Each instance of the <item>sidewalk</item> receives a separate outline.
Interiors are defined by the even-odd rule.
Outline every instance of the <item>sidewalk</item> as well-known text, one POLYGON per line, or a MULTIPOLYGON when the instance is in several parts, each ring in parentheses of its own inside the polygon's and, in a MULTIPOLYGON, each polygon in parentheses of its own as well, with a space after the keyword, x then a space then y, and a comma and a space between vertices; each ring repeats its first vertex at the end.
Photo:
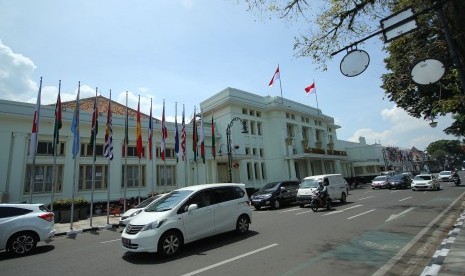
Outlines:
POLYGON ((442 276, 465 275, 465 228, 464 230, 465 210, 459 217, 451 230, 436 251, 431 262, 424 270, 421 276, 442 276))
POLYGON ((73 235, 78 234, 84 232, 92 231, 96 231, 104 229, 115 228, 119 227, 119 216, 115 216, 109 215, 109 223, 107 224, 107 215, 101 215, 92 217, 92 227, 90 224, 90 217, 84 220, 80 220, 73 222, 73 226, 72 230, 70 222, 64 223, 55 223, 55 232, 56 230, 55 236, 68 235, 73 235))

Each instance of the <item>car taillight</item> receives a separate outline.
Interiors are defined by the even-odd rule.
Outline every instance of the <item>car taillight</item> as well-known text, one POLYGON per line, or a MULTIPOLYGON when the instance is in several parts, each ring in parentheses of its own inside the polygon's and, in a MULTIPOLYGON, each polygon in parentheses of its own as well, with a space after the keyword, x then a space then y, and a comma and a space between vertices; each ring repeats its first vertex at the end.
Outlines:
POLYGON ((54 213, 49 212, 51 213, 46 213, 39 215, 39 218, 46 220, 50 222, 54 220, 54 213))

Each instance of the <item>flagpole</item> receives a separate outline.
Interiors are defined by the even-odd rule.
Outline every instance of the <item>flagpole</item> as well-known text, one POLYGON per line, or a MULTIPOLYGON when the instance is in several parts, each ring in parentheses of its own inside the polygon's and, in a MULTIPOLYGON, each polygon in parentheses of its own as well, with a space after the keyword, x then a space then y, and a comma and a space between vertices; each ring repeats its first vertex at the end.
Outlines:
POLYGON ((73 143, 73 156, 74 160, 73 179, 72 200, 71 205, 71 209, 70 228, 71 232, 73 230, 74 212, 74 202, 75 198, 76 182, 76 176, 77 158, 79 154, 80 156, 80 147, 79 126, 79 110, 80 106, 79 106, 80 84, 80 80, 78 83, 78 93, 76 102, 74 118, 73 119, 77 121, 72 123, 73 124, 72 129, 75 128, 74 132, 73 143), (79 145, 76 145, 76 141, 77 143, 79 145))
POLYGON ((164 164, 164 173, 163 171, 164 177, 164 191, 166 194, 167 190, 167 181, 166 162, 166 148, 165 131, 166 131, 165 120, 165 100, 163 100, 163 124, 162 128, 163 144, 163 150, 164 156, 163 160, 164 164))
MULTIPOLYGON (((55 115, 55 124, 54 129, 55 127, 57 132, 55 135, 55 128, 54 131, 53 147, 54 151, 53 159, 52 180, 52 186, 51 203, 50 208, 52 212, 53 210, 54 200, 56 183, 56 179, 55 175, 56 171, 56 159, 57 145, 59 134, 58 124, 57 119, 58 121, 58 116, 57 112, 61 112, 61 110, 57 111, 58 106, 56 106, 55 115)), ((57 105, 59 104, 61 105, 60 93, 61 87, 61 80, 59 80, 59 88, 58 92, 57 105)))
POLYGON ((152 147, 149 147, 149 156, 151 156, 152 157, 150 161, 151 161, 151 177, 152 187, 152 191, 151 195, 154 196, 155 190, 154 171, 154 166, 153 168, 154 163, 153 146, 153 127, 152 110, 152 97, 151 99, 150 120, 149 125, 150 123, 151 128, 148 130, 152 133, 149 133, 150 139, 149 143, 152 145, 152 147))
POLYGON ((40 108, 41 92, 42 82, 42 78, 41 76, 40 81, 38 96, 36 103, 35 113, 34 117, 33 128, 33 132, 34 130, 37 132, 31 134, 31 144, 34 143, 33 153, 32 168, 30 183, 29 192, 29 203, 32 203, 33 187, 33 183, 35 176, 35 170, 36 156, 38 141, 39 124, 40 118, 40 108), (33 137, 34 134, 35 136, 35 141, 32 141, 33 137))
POLYGON ((128 132, 128 106, 128 91, 126 91, 126 109, 125 128, 124 148, 125 158, 125 166, 124 183, 123 182, 124 186, 123 205, 124 203, 123 210, 123 214, 126 210, 126 203, 127 181, 127 171, 128 173, 127 164, 127 156, 128 148, 127 150, 128 144, 128 140, 127 142, 128 136, 127 138, 128 132))
MULTIPOLYGON (((281 77, 279 74, 280 89, 282 101, 282 105, 284 105, 284 102, 282 90, 281 77)), ((279 65, 278 63, 278 67, 279 69, 279 65)), ((280 72, 279 73, 280 75, 280 72)))
POLYGON ((93 150, 92 151, 93 162, 92 163, 92 179, 91 190, 90 211, 90 227, 93 227, 92 223, 93 221, 93 207, 95 184, 95 176, 96 170, 95 165, 96 157, 95 153, 96 149, 96 145, 97 125, 98 116, 97 95, 98 90, 97 86, 95 91, 96 91, 94 104, 94 108, 92 116, 91 129, 91 136, 93 150))
MULTIPOLYGON (((109 207, 110 197, 110 191, 111 176, 110 169, 111 163, 110 161, 112 157, 111 154, 112 149, 109 147, 112 147, 112 144, 110 144, 110 141, 105 141, 105 144, 109 143, 108 144, 108 156, 106 156, 108 160, 108 176, 110 179, 106 179, 107 183, 107 225, 110 224, 109 222, 110 210, 109 212, 110 205, 109 207)), ((111 124, 111 118, 110 116, 110 122, 108 122, 108 113, 111 117, 111 90, 110 88, 110 96, 107 114, 107 127, 106 125, 107 129, 109 126, 108 124, 111 124)), ((110 139, 110 137, 111 133, 107 133, 107 130, 106 132, 107 137, 109 140, 112 139, 112 135, 110 139)), ((104 155, 106 155, 105 149, 104 151, 104 155)))

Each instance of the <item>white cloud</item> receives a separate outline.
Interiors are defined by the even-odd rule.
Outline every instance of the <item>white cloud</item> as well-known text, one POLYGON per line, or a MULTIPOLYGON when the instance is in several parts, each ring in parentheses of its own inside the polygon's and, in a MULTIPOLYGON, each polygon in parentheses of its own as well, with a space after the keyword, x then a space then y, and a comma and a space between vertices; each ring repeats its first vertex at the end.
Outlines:
POLYGON ((38 88, 38 84, 31 80, 31 76, 36 68, 35 64, 28 58, 20 54, 15 53, 7 46, 3 44, 0 39, 0 90, 2 99, 29 102, 35 102, 37 97, 32 95, 37 94, 38 88))

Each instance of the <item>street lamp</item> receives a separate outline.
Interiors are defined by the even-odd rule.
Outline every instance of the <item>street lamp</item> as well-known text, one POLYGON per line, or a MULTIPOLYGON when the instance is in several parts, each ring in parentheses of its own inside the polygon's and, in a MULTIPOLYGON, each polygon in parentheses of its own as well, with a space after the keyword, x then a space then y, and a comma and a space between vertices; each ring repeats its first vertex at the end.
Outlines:
POLYGON ((232 157, 231 138, 231 128, 234 122, 238 120, 241 121, 242 125, 242 133, 248 133, 246 121, 238 117, 234 117, 228 125, 226 131, 227 142, 228 162, 228 167, 229 183, 232 183, 232 157))

